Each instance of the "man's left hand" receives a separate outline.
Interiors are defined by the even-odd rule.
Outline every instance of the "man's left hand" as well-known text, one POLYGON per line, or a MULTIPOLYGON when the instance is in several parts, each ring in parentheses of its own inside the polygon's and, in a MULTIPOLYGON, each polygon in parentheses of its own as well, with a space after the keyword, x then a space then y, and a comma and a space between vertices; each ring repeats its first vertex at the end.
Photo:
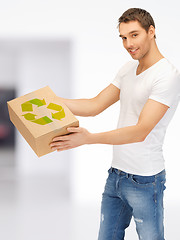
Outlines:
POLYGON ((53 140, 50 144, 50 145, 53 151, 54 150, 61 151, 70 149, 86 144, 90 144, 90 139, 92 134, 85 129, 86 128, 78 127, 69 127, 67 129, 70 134, 62 136, 56 137, 53 140))

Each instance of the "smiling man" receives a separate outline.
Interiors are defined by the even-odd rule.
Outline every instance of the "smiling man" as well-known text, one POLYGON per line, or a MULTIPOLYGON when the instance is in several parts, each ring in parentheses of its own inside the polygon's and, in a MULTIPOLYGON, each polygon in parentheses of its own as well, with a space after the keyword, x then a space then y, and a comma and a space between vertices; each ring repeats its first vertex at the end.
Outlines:
POLYGON ((163 192, 165 188, 165 168, 162 148, 166 130, 177 108, 180 97, 180 75, 176 69, 160 52, 156 44, 155 25, 151 16, 147 11, 137 8, 130 8, 119 19, 118 28, 124 47, 134 60, 127 63, 120 69, 112 83, 99 93, 96 97, 89 99, 61 99, 70 109, 75 115, 84 116, 94 116, 100 113, 120 99, 120 114, 117 129, 110 131, 99 133, 91 133, 87 130, 80 127, 67 129, 72 134, 65 136, 56 137, 51 144, 52 149, 60 151, 69 149, 80 146, 84 144, 109 144, 113 145, 113 156, 112 163, 106 183, 102 200, 100 229, 98 240, 123 240, 125 235, 125 230, 129 225, 133 216, 135 221, 137 233, 140 240, 164 240, 163 207, 163 192))

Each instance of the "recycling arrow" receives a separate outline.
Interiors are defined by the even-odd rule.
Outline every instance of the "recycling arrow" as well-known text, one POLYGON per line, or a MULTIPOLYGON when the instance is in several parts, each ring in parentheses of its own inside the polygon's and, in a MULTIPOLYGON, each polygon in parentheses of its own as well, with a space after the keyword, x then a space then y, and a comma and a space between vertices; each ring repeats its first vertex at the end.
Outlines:
POLYGON ((36 115, 31 113, 27 113, 23 115, 21 115, 25 117, 25 119, 30 120, 34 120, 36 115))
POLYGON ((59 120, 60 120, 65 117, 65 113, 63 109, 61 112, 53 113, 55 114, 51 113, 52 114, 52 118, 59 120))
POLYGON ((51 119, 46 116, 43 117, 38 119, 33 120, 32 122, 42 125, 45 125, 49 123, 53 122, 51 119))
POLYGON ((50 113, 52 114, 52 118, 59 120, 60 120, 65 117, 65 113, 63 108, 62 107, 62 106, 52 103, 50 103, 47 108, 52 110, 59 111, 56 113, 50 113))
POLYGON ((52 122, 52 120, 46 116, 38 119, 37 119, 34 117, 38 115, 36 115, 31 113, 26 113, 28 114, 21 115, 25 117, 25 119, 38 124, 43 125, 47 124, 51 122, 52 122))
POLYGON ((29 101, 31 103, 38 106, 39 107, 45 105, 46 105, 46 103, 44 99, 42 100, 35 98, 37 99, 33 99, 29 101))
POLYGON ((21 105, 22 110, 23 112, 26 111, 33 111, 32 103, 31 103, 28 101, 22 104, 21 105))
POLYGON ((36 98, 34 99, 33 99, 22 104, 21 105, 22 110, 23 112, 28 111, 33 111, 33 109, 32 104, 37 105, 39 107, 45 105, 46 105, 46 103, 44 99, 42 100, 36 98))

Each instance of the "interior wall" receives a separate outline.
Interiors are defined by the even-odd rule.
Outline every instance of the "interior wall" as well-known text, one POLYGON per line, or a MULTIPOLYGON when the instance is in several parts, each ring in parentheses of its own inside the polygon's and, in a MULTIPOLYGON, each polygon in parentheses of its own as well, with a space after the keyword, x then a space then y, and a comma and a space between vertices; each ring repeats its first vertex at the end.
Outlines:
MULTIPOLYGON (((57 95, 71 97, 71 79, 72 69, 71 56, 72 47, 71 43, 68 39, 64 40, 58 40, 58 39, 50 41, 37 39, 29 40, 16 39, 16 40, 8 39, 5 41, 0 41, 0 73, 0 86, 4 88, 10 88, 14 87, 16 90, 17 97, 46 86, 48 85, 55 93, 57 95)), ((45 178, 52 177, 56 183, 57 187, 61 189, 64 195, 70 197, 71 193, 70 178, 70 163, 73 157, 70 152, 65 152, 60 155, 54 153, 38 158, 24 139, 16 129, 16 140, 15 149, 1 149, 0 154, 0 163, 1 172, 14 176, 14 184, 19 188, 26 189, 29 184, 29 177, 33 177, 37 184, 45 178), (3 169, 5 165, 7 169, 3 169)), ((20 191, 21 194, 27 195, 26 192, 20 191)))

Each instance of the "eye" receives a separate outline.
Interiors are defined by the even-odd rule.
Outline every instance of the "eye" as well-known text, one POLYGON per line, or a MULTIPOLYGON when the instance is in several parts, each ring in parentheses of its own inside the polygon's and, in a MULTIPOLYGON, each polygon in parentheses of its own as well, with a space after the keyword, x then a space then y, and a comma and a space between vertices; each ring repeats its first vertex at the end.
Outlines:
POLYGON ((138 34, 133 34, 132 37, 134 38, 138 36, 138 34))

